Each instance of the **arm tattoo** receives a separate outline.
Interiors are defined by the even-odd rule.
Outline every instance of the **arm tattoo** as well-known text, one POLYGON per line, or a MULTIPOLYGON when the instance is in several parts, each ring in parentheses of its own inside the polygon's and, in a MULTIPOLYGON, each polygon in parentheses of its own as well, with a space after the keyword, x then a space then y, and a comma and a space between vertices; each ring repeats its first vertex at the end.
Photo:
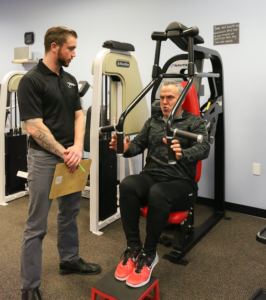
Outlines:
POLYGON ((56 140, 48 136, 46 133, 41 130, 37 130, 34 134, 34 138, 37 143, 46 150, 59 156, 62 157, 64 154, 60 149, 59 147, 60 145, 56 140))

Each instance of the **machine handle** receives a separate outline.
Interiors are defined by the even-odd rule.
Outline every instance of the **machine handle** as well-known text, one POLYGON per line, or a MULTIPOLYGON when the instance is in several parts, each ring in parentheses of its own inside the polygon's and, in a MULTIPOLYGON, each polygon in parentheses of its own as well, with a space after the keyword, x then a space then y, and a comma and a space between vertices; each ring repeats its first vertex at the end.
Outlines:
POLYGON ((115 125, 108 125, 106 126, 100 127, 99 130, 100 133, 106 133, 111 132, 116 130, 115 127, 115 125))
POLYGON ((176 164, 176 160, 175 153, 171 147, 173 145, 172 143, 173 137, 167 137, 167 141, 168 157, 168 164, 176 164))
POLYGON ((117 156, 123 156, 124 144, 124 135, 123 131, 122 133, 118 133, 117 131, 117 156))
POLYGON ((182 138, 186 139, 200 143, 202 143, 203 139, 203 136, 184 131, 178 129, 174 129, 174 133, 173 135, 178 138, 182 138))
POLYGON ((172 141, 175 137, 180 138, 184 138, 190 140, 195 141, 199 143, 202 143, 203 139, 203 136, 180 130, 176 129, 174 129, 173 132, 173 136, 168 136, 166 137, 167 141, 168 155, 168 164, 176 164, 176 160, 175 153, 171 147, 173 145, 172 142, 172 141))
POLYGON ((182 32, 182 36, 186 37, 187 36, 193 37, 198 35, 199 34, 199 30, 198 27, 194 26, 192 27, 187 29, 182 32))

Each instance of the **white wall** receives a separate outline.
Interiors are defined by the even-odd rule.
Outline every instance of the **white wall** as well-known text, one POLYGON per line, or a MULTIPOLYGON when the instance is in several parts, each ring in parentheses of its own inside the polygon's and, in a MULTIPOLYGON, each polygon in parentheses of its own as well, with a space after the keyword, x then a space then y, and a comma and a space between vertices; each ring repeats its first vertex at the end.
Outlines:
MULTIPOLYGON (((63 25, 75 29, 79 35, 77 52, 77 56, 71 64, 67 71, 76 76, 77 80, 86 80, 92 83, 91 66, 94 58, 101 48, 103 42, 109 39, 132 43, 135 47, 144 85, 150 81, 155 47, 155 43, 150 38, 152 31, 164 31, 168 24, 177 20, 187 26, 199 26, 200 34, 205 40, 204 46, 218 50, 223 58, 224 68, 225 97, 226 155, 226 201, 265 209, 266 179, 265 168, 266 164, 264 134, 265 136, 264 124, 266 104, 264 87, 265 78, 264 74, 265 64, 264 54, 266 47, 264 29, 266 25, 265 11, 266 5, 265 0, 258 0, 254 2, 247 0, 240 1, 234 0, 215 1, 209 0, 193 1, 181 1, 169 0, 165 2, 157 0, 149 1, 138 0, 132 1, 115 0, 111 1, 97 0, 56 1, 22 0, 0 0, 0 34, 1 40, 0 55, 0 79, 9 71, 27 69, 31 67, 12 64, 14 47, 24 46, 23 38, 26 31, 33 31, 35 35, 35 42, 32 47, 35 57, 41 57, 43 53, 43 37, 47 29, 55 25, 63 25), (240 44, 219 46, 213 46, 213 25, 226 24, 240 22, 240 44), (252 175, 252 163, 261 163, 261 176, 252 175)), ((204 164, 203 177, 200 184, 200 195, 212 198, 213 193, 212 184, 213 183, 212 158, 204 164)), ((162 46, 161 65, 170 57, 181 52, 175 45, 169 41, 162 46)), ((88 106, 90 102, 91 93, 85 99, 88 106)))

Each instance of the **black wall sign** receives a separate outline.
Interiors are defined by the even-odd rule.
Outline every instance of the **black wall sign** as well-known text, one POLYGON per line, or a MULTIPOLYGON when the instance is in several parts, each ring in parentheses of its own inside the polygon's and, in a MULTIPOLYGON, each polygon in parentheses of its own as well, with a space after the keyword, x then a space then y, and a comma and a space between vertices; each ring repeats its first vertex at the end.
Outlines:
POLYGON ((213 32, 214 40, 214 45, 219 45, 234 44, 238 44, 239 42, 239 23, 232 23, 234 24, 216 25, 214 27, 214 34, 213 32))
POLYGON ((116 64, 118 68, 119 67, 128 68, 130 67, 130 63, 129 62, 117 60, 116 64))

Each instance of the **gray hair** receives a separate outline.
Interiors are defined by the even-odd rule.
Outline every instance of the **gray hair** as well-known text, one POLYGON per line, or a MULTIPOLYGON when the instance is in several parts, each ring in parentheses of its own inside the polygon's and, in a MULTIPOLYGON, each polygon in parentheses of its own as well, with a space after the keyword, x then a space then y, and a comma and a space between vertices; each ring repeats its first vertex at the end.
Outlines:
POLYGON ((179 96, 182 92, 184 88, 183 87, 180 83, 174 80, 166 80, 164 81, 162 86, 175 85, 177 87, 177 91, 179 94, 179 96))

